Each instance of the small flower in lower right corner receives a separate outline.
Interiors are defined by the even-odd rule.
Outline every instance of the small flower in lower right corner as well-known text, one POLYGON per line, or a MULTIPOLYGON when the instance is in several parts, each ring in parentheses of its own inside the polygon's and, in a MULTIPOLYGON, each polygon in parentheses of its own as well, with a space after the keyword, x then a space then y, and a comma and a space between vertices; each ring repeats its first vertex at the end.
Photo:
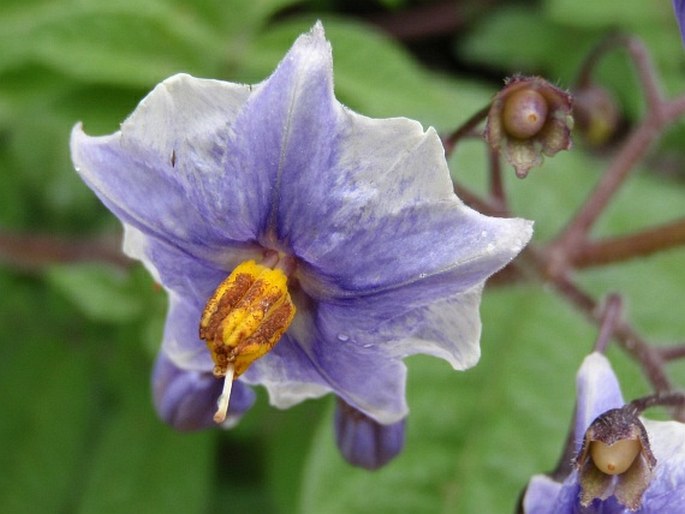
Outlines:
POLYGON ((632 405, 624 402, 616 376, 604 354, 594 353, 585 358, 577 377, 577 402, 574 434, 576 434, 574 468, 561 483, 546 475, 536 475, 530 481, 522 503, 525 514, 624 514, 635 512, 642 514, 679 514, 685 512, 685 424, 674 421, 656 421, 638 417, 632 405))
POLYGON ((640 507, 642 496, 649 485, 653 475, 653 470, 657 462, 651 450, 647 432, 632 404, 623 407, 609 410, 596 418, 586 431, 581 449, 575 460, 575 465, 578 471, 581 490, 580 501, 581 506, 586 507, 596 500, 605 500, 611 496, 615 497, 618 502, 633 511, 640 507))
POLYGON ((685 42, 685 0, 673 0, 673 4, 676 18, 681 34, 684 44, 685 42))

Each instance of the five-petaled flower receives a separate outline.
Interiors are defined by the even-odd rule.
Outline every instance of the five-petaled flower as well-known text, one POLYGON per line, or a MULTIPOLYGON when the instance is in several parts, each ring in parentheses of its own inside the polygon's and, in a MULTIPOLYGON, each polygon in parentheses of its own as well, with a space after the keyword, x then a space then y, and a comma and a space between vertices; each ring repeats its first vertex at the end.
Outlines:
MULTIPOLYGON (((578 465, 561 484, 545 475, 536 475, 529 483, 524 500, 524 513, 530 514, 626 514, 633 512, 644 514, 674 514, 682 512, 685 501, 685 424, 673 421, 655 421, 647 419, 642 419, 649 441, 643 436, 622 439, 640 441, 637 452, 630 452, 631 460, 604 480, 596 480, 604 466, 597 459, 604 458, 593 455, 595 470, 591 471, 590 491, 583 491, 583 474, 590 463, 590 457, 584 456, 584 440, 595 439, 591 428, 599 419, 604 423, 610 423, 617 410, 625 406, 617 379, 606 357, 598 353, 593 353, 586 358, 578 373, 577 390, 578 395, 574 431, 578 465)), ((617 447, 616 451, 625 453, 625 448, 617 447)), ((620 465, 621 455, 613 461, 620 465)), ((639 434, 641 430, 638 426, 635 431, 639 434)))
MULTIPOLYGON (((299 38, 272 75, 264 82, 250 86, 176 75, 156 86, 114 135, 88 137, 77 124, 70 143, 76 170, 109 209, 124 223, 126 254, 141 260, 169 293, 170 304, 162 344, 153 375, 154 402, 162 419, 182 430, 208 427, 223 383, 214 376, 236 377, 226 423, 234 421, 255 401, 250 385, 264 385, 274 406, 283 408, 331 392, 346 404, 341 415, 353 415, 352 422, 338 421, 351 461, 367 439, 349 433, 357 427, 379 426, 378 433, 392 433, 395 441, 383 455, 400 450, 406 414, 404 357, 422 352, 446 359, 456 370, 473 366, 479 358, 479 303, 485 279, 509 262, 531 238, 531 222, 519 219, 488 218, 468 208, 455 196, 440 140, 433 129, 424 130, 417 122, 402 118, 377 120, 358 115, 338 103, 333 93, 331 49, 320 24, 299 38), (248 283, 260 283, 260 296, 236 317, 228 299, 241 276, 219 284, 242 262, 248 283), (259 309, 272 299, 296 310, 291 323, 259 309), (277 271, 275 278, 261 282, 255 267, 277 271), (255 317, 247 329, 239 319, 255 317), (204 342, 197 336, 201 318, 204 342)), ((376 468, 378 460, 360 464, 376 468)))

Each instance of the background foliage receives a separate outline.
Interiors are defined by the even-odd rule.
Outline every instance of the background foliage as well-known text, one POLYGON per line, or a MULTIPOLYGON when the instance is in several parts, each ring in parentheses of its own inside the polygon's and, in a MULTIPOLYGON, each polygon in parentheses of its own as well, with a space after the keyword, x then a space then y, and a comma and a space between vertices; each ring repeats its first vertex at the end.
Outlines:
MULTIPOLYGON (((539 73, 567 88, 572 83, 583 54, 609 30, 622 29, 643 37, 671 93, 685 91, 685 59, 669 2, 545 0, 534 2, 447 2, 455 11, 451 28, 400 39, 403 15, 439 3, 402 0, 367 2, 272 0, 121 0, 4 0, 0 5, 0 279, 0 406, 0 504, 4 513, 180 513, 268 512, 277 513, 510 513, 529 476, 552 468, 562 448, 574 401, 574 373, 595 338, 595 329, 551 292, 535 284, 487 289, 483 305, 483 359, 476 369, 456 374, 444 362, 422 357, 411 358, 408 397, 411 408, 406 449, 392 464, 374 474, 352 468, 341 459, 332 440, 331 401, 309 402, 285 412, 271 409, 262 391, 257 405, 234 431, 179 435, 157 421, 149 399, 149 372, 163 324, 166 298, 140 266, 122 267, 96 259, 69 263, 53 247, 29 248, 17 259, 7 249, 6 234, 36 234, 108 244, 119 225, 74 174, 68 154, 69 130, 80 119, 89 133, 111 133, 155 83, 176 72, 254 83, 266 77, 296 37, 320 17, 334 48, 336 93, 351 108, 371 116, 409 116, 447 132, 486 104, 505 76, 516 72, 539 73)), ((683 250, 676 250, 642 261, 583 273, 583 284, 598 295, 611 290, 626 293, 628 314, 641 331, 662 342, 682 340, 683 250)), ((608 161, 606 155, 577 147, 573 152, 550 159, 526 181, 507 180, 517 214, 536 220, 536 238, 549 238, 574 211, 608 161)), ((602 220, 599 232, 616 233, 683 215, 683 124, 674 128, 602 220)), ((602 67, 602 80, 615 91, 629 123, 642 112, 635 80, 625 58, 619 54, 602 67)), ((454 176, 478 189, 484 183, 484 150, 480 143, 467 143, 452 157, 454 176)), ((649 391, 634 365, 616 350, 611 352, 629 398, 649 391)))

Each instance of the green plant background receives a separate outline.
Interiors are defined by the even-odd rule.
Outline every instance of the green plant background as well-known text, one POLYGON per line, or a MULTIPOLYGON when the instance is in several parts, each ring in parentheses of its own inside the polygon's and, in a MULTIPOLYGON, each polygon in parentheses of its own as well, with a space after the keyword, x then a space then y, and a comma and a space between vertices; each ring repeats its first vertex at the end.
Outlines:
MULTIPOLYGON (((574 402, 574 376, 597 331, 540 283, 486 289, 483 305, 482 363, 469 372, 455 373, 446 363, 421 356, 409 360, 408 400, 411 408, 405 452, 384 469, 372 473, 350 467, 339 456, 332 437, 331 398, 306 403, 284 412, 271 408, 262 390, 255 407, 234 430, 179 435, 157 420, 150 402, 149 371, 160 338, 166 307, 165 295, 139 265, 126 270, 99 262, 23 264, 4 257, 0 264, 0 511, 7 513, 324 513, 510 513, 530 475, 552 469, 561 450, 574 402)), ((369 116, 408 116, 447 132, 483 106, 497 89, 492 74, 539 73, 567 88, 585 52, 611 29, 628 31, 642 36, 670 94, 685 91, 685 55, 669 2, 639 0, 495 2, 471 11, 448 49, 463 68, 449 70, 421 60, 362 17, 346 13, 346 2, 278 0, 60 0, 4 0, 0 5, 0 232, 92 239, 120 234, 118 224, 74 174, 67 149, 70 129, 80 119, 89 133, 111 133, 157 81, 177 72, 244 82, 263 81, 299 33, 321 18, 334 48, 336 92, 343 103, 369 116)), ((582 273, 578 280, 599 297, 612 290, 626 295, 626 315, 655 343, 683 341, 684 250, 675 250, 644 260, 582 273)), ((644 168, 640 168, 597 227, 596 234, 615 234, 684 216, 683 124, 669 131, 644 168)), ((609 160, 578 145, 573 151, 548 160, 524 182, 508 176, 507 185, 517 214, 536 220, 536 239, 549 239, 574 212, 609 160)), ((630 121, 644 111, 634 75, 624 55, 609 58, 598 75, 614 91, 630 121)), ((482 189, 485 165, 482 144, 470 141, 450 160, 456 179, 482 189)), ((610 354, 629 398, 647 393, 649 388, 634 364, 613 347, 610 354)), ((424 2, 385 0, 374 4, 379 16, 390 16, 424 2)), ((684 384, 685 366, 673 365, 669 370, 684 384)))

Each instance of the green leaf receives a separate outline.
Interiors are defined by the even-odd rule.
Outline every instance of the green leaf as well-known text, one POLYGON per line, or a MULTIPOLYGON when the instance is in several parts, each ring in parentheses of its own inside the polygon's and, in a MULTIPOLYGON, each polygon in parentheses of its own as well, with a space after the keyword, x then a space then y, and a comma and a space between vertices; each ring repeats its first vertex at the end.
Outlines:
POLYGON ((599 37, 599 32, 582 27, 567 26, 547 18, 537 10, 523 7, 507 7, 494 12, 492 16, 485 17, 466 38, 462 40, 457 48, 459 55, 468 61, 498 66, 508 73, 539 74, 548 75, 555 80, 560 81, 562 86, 569 86, 584 56, 599 37))
POLYGON ((144 305, 143 298, 130 276, 120 270, 101 264, 80 264, 72 265, 53 266, 46 274, 47 280, 64 294, 90 319, 111 322, 121 322, 130 321, 142 314, 144 305))
POLYGON ((580 2, 572 0, 545 0, 545 11, 551 18, 584 26, 602 28, 621 26, 628 27, 641 25, 647 23, 658 23, 667 18, 673 19, 673 8, 670 2, 645 2, 641 0, 604 0, 600 2, 580 2))
POLYGON ((216 75, 227 66, 233 66, 243 58, 243 39, 250 36, 275 10, 288 4, 288 0, 234 1, 228 6, 223 2, 210 0, 192 3, 161 0, 111 2, 104 0, 49 2, 39 1, 12 3, 0 7, 0 71, 15 68, 27 62, 37 62, 81 81, 147 87, 176 72, 185 71, 200 75, 216 75))
MULTIPOLYGON (((489 95, 472 83, 447 78, 427 71, 419 66, 407 53, 381 33, 361 24, 327 16, 323 21, 326 37, 332 42, 336 94, 340 101, 357 111, 366 115, 379 117, 402 116, 413 118, 442 129, 452 129, 481 107, 489 102, 489 95)), ((257 82, 268 76, 298 35, 310 29, 315 20, 309 18, 279 23, 255 41, 241 79, 246 82, 257 82)))
POLYGON ((212 438, 210 433, 192 435, 175 433, 156 419, 149 404, 142 408, 133 408, 119 414, 106 429, 100 442, 95 448, 96 456, 92 467, 89 471, 85 492, 78 511, 82 514, 117 514, 123 512, 158 512, 188 514, 205 512, 208 504, 207 497, 211 488, 212 438))
POLYGON ((4 471, 0 483, 0 496, 3 512, 21 514, 29 512, 65 512, 71 510, 89 451, 94 399, 92 386, 93 382, 90 354, 82 344, 90 327, 79 325, 60 297, 38 281, 12 275, 0 269, 0 288, 6 301, 0 311, 0 333, 3 343, 0 347, 0 403, 4 412, 0 419, 0 467, 4 471))
POLYGON ((323 400, 306 402, 285 411, 268 408, 261 419, 261 433, 267 452, 267 457, 265 462, 267 483, 275 499, 275 504, 279 507, 278 512, 285 513, 298 512, 299 496, 306 478, 301 472, 308 458, 313 438, 318 429, 319 423, 331 433, 333 429, 333 422, 327 407, 331 403, 323 400))
POLYGON ((157 419, 150 400, 147 362, 136 358, 135 352, 128 352, 128 357, 120 348, 113 364, 122 378, 126 375, 128 382, 117 380, 118 388, 117 402, 103 412, 104 419, 100 436, 92 448, 93 459, 86 471, 84 491, 77 510, 81 514, 117 514, 123 512, 157 512, 189 514, 206 512, 209 503, 208 497, 212 484, 211 478, 215 433, 187 434, 175 432, 157 419), (125 369, 126 359, 135 360, 125 369))
POLYGON ((5 343, 13 348, 3 350, 0 370, 0 400, 4 413, 0 418, 0 443, 3 449, 0 453, 0 465, 4 475, 0 482, 0 495, 3 513, 54 512, 68 507, 74 499, 73 484, 78 482, 86 456, 89 437, 89 417, 91 398, 86 393, 89 389, 89 372, 83 352, 75 350, 60 332, 50 329, 50 317, 41 316, 37 310, 34 314, 36 323, 45 323, 43 337, 38 339, 25 332, 15 334, 11 339, 3 335, 5 343))

